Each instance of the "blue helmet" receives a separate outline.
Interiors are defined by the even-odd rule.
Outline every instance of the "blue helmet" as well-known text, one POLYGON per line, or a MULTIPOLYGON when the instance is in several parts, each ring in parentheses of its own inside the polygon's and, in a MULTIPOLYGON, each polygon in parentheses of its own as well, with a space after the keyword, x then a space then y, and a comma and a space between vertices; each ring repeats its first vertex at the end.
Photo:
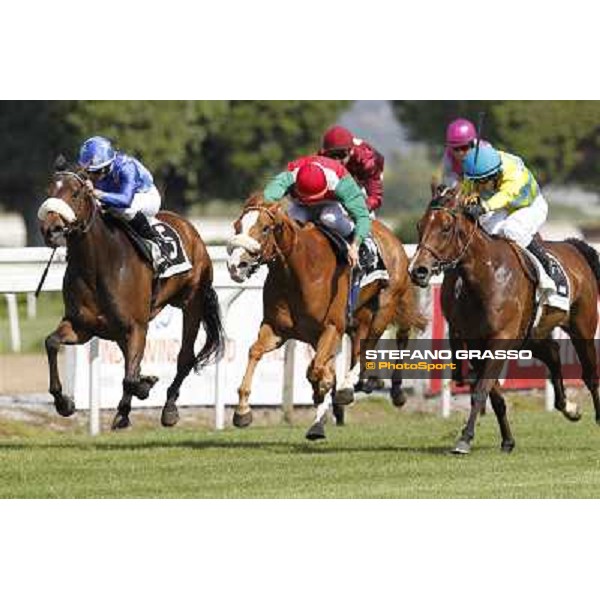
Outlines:
POLYGON ((500 172, 502 167, 502 161, 499 152, 490 145, 482 145, 477 148, 470 149, 463 159, 462 164, 464 176, 470 180, 477 180, 490 177, 500 172))
POLYGON ((99 136, 95 136, 86 140, 81 147, 79 157, 79 165, 87 170, 91 172, 99 170, 111 164, 116 157, 116 153, 112 146, 111 142, 106 138, 99 136))

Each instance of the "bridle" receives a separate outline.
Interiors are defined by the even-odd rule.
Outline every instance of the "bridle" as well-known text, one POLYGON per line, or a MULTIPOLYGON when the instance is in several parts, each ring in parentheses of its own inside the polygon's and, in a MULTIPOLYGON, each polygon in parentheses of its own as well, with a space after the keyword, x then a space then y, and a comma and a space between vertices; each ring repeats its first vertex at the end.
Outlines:
MULTIPOLYGON (((246 214, 252 211, 258 211, 268 216, 273 223, 263 230, 263 237, 270 236, 270 253, 265 252, 261 243, 260 252, 253 254, 258 255, 258 259, 249 269, 249 275, 254 274, 261 265, 268 265, 279 259, 285 264, 285 255, 277 242, 275 231, 283 225, 277 222, 275 216, 268 207, 263 206, 253 205, 245 208, 237 221, 241 221, 246 214)), ((294 230, 294 239, 293 244, 295 244, 297 234, 294 230)))
POLYGON ((73 171, 60 171, 54 175, 53 181, 58 181, 66 176, 74 178, 78 181, 81 187, 72 195, 71 199, 77 203, 77 211, 75 211, 78 219, 71 224, 65 225, 64 230, 65 235, 68 236, 75 234, 85 234, 90 230, 96 218, 99 211, 98 205, 87 190, 85 180, 77 173, 73 171), (79 221, 79 214, 82 200, 90 202, 92 207, 92 213, 87 221, 79 221))
MULTIPOLYGON (((458 265, 468 250, 474 238, 479 225, 475 222, 473 226, 469 237, 462 248, 455 257, 451 259, 447 259, 440 256, 437 251, 430 247, 429 245, 422 242, 419 243, 419 248, 427 251, 433 256, 436 262, 432 270, 434 274, 438 274, 454 268, 458 265)), ((457 238, 458 227, 457 226, 457 211, 440 205, 434 205, 430 206, 430 211, 444 211, 451 215, 454 220, 453 232, 451 242, 457 238)))

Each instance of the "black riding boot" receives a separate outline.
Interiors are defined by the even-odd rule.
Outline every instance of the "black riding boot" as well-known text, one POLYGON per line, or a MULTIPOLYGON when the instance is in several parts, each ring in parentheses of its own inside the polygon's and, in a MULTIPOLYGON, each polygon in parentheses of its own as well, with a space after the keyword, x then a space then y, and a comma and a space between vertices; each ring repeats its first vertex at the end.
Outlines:
POLYGON ((151 226, 146 216, 142 212, 137 212, 133 218, 128 223, 140 236, 157 244, 161 252, 162 256, 157 266, 159 273, 161 273, 173 264, 169 257, 170 247, 162 238, 151 226))
POLYGON ((568 284, 561 270, 555 266, 554 262, 547 253, 542 243, 534 238, 531 243, 527 246, 527 250, 531 252, 540 262, 546 272, 556 284, 557 292, 561 295, 566 295, 568 288, 568 284))

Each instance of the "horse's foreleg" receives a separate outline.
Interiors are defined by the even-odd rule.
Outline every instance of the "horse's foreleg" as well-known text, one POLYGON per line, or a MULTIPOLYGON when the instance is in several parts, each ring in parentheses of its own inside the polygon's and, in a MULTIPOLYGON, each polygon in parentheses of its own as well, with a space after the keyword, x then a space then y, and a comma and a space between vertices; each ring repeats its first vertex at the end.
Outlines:
POLYGON ((451 452, 458 454, 469 454, 472 442, 475 436, 475 427, 477 418, 485 404, 488 395, 494 386, 500 374, 505 363, 505 360, 497 360, 487 359, 483 361, 478 370, 476 382, 472 392, 470 413, 466 424, 457 443, 451 452))
MULTIPOLYGON (((394 406, 401 408, 406 403, 407 399, 406 395, 402 387, 403 380, 402 379, 402 370, 394 370, 392 375, 390 395, 394 406)), ((396 346, 398 350, 405 350, 408 345, 410 330, 399 328, 396 333, 396 346)))
POLYGON ((489 394, 492 407, 496 416, 502 437, 501 450, 505 452, 511 452, 515 446, 515 442, 511 432, 506 413, 506 406, 504 398, 501 393, 499 384, 496 382, 489 394))
POLYGON ((247 367, 242 381, 238 391, 238 404, 234 412, 233 423, 236 427, 245 427, 251 424, 252 420, 252 413, 249 404, 249 397, 251 390, 251 385, 255 369, 264 354, 280 347, 285 340, 281 337, 276 335, 272 327, 267 323, 263 323, 260 328, 256 342, 250 347, 247 367))
POLYGON ((121 429, 130 426, 130 421, 129 416, 131 409, 131 401, 133 394, 141 399, 146 399, 149 393, 149 388, 145 381, 140 381, 140 367, 144 352, 147 332, 147 325, 142 326, 137 324, 132 326, 131 330, 126 339, 117 341, 123 353, 125 361, 125 375, 123 381, 123 394, 118 406, 117 411, 112 424, 112 429, 121 429))
POLYGON ((87 342, 91 336, 87 333, 75 330, 70 320, 64 319, 59 325, 55 331, 46 338, 45 343, 49 368, 49 392, 54 398, 55 408, 60 415, 66 417, 71 416, 75 411, 75 404, 72 398, 62 394, 62 386, 59 375, 57 355, 61 344, 69 345, 74 344, 82 344, 87 342))
POLYGON ((333 390, 335 383, 335 353, 341 334, 334 325, 328 325, 317 343, 315 356, 308 369, 307 376, 313 388, 313 400, 317 408, 314 422, 307 432, 306 437, 311 440, 321 439, 325 438, 325 431, 324 427, 327 411, 332 402, 329 392, 333 390))

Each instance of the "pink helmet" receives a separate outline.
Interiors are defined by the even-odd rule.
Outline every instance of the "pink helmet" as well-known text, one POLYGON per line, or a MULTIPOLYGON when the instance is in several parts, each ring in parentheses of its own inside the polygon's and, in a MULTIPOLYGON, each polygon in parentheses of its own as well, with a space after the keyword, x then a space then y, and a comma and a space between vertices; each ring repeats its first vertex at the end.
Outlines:
POLYGON ((474 141, 477 137, 477 133, 474 124, 465 119, 460 118, 451 122, 448 126, 446 132, 446 144, 452 147, 466 145, 474 141))

